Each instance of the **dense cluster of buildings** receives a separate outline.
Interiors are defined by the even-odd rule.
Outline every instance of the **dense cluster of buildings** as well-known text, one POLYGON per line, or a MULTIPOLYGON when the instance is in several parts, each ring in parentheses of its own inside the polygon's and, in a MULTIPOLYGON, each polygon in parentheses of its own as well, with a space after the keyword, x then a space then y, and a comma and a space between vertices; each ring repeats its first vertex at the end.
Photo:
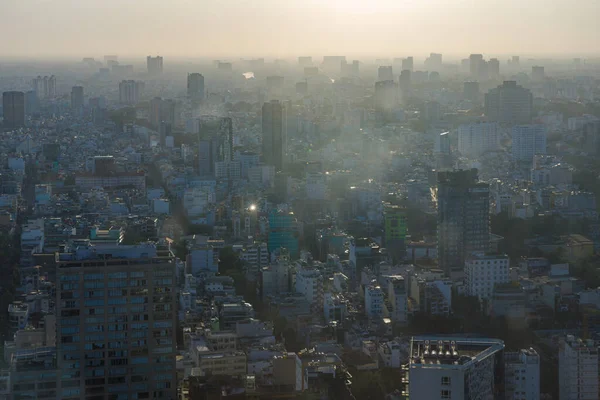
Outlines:
POLYGON ((474 53, 454 66, 434 52, 421 65, 412 57, 366 63, 330 55, 321 62, 303 56, 293 65, 262 60, 216 61, 180 77, 161 56, 148 56, 144 66, 121 64, 117 56, 106 56, 103 64, 87 58, 69 74, 40 70, 10 82, 0 74, 3 97, 0 154, 0 247, 8 262, 0 267, 4 364, 0 372, 0 399, 277 399, 288 398, 364 399, 364 376, 394 376, 376 389, 385 399, 546 399, 597 399, 600 298, 596 277, 589 267, 600 248, 595 158, 600 148, 600 115, 563 115, 550 106, 560 102, 598 103, 598 65, 527 62, 513 57, 505 68, 498 59, 474 53), (467 323, 469 318, 491 324, 503 321, 511 328, 495 337, 483 326, 467 323), (505 232, 496 221, 529 230, 505 232), (591 170, 596 187, 583 181, 591 170), (460 319, 455 332, 440 333, 460 319))

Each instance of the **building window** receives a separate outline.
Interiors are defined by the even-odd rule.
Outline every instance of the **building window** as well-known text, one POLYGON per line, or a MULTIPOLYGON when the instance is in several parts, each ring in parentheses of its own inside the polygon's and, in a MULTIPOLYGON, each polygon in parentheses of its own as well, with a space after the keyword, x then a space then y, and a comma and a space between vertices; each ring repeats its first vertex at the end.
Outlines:
POLYGON ((442 390, 441 393, 441 399, 444 400, 451 399, 451 391, 449 390, 442 390))
POLYGON ((451 384, 451 378, 449 377, 443 376, 441 379, 441 385, 446 386, 450 386, 451 384))

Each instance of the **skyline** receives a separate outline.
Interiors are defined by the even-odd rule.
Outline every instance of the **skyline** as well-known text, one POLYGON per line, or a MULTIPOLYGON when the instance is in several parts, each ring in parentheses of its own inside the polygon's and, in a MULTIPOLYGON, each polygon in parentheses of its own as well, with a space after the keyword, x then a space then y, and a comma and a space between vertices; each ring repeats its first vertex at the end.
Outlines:
POLYGON ((70 0, 26 0, 0 5, 0 33, 11 40, 4 42, 0 55, 7 57, 25 58, 66 57, 111 54, 134 56, 157 54, 172 57, 222 57, 243 56, 288 57, 304 54, 311 55, 342 54, 358 57, 409 55, 421 56, 435 51, 453 58, 463 54, 478 53, 498 55, 519 54, 533 56, 600 56, 600 27, 593 21, 600 12, 600 3, 593 0, 579 0, 575 7, 565 0, 558 0, 551 3, 535 0, 520 5, 516 0, 504 1, 500 9, 491 1, 467 1, 450 2, 435 0, 393 2, 389 0, 334 0, 327 2, 291 0, 280 2, 272 0, 231 0, 226 3, 210 0, 198 3, 187 0, 173 0, 167 3, 156 0, 141 1, 137 0, 88 0, 83 3, 70 0), (23 29, 23 21, 28 21, 27 28, 23 29))

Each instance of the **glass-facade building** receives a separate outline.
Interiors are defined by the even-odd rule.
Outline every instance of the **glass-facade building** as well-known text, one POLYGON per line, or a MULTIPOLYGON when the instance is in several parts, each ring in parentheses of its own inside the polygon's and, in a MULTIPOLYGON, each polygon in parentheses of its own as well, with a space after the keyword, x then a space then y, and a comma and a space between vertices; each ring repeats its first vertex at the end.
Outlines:
POLYGON ((287 249, 291 257, 294 259, 299 256, 299 244, 297 226, 295 217, 293 213, 280 210, 273 210, 269 215, 269 217, 268 251, 271 253, 278 249, 283 248, 287 249))
POLYGON ((176 339, 175 266, 174 261, 168 253, 161 257, 154 245, 145 244, 136 246, 115 246, 108 248, 89 246, 76 249, 72 253, 57 254, 57 345, 58 363, 61 374, 61 392, 58 397, 64 399, 109 400, 150 399, 175 399, 177 385, 175 363, 176 339))

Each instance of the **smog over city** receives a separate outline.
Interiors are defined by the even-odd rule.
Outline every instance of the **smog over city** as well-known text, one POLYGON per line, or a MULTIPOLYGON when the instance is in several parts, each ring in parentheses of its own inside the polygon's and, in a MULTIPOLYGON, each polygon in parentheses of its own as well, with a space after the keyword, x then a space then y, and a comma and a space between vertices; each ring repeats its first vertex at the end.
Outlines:
POLYGON ((599 399, 600 293, 600 2, 596 0, 479 0, 0 0, 0 343, 0 400, 39 399, 51 400, 208 399, 420 400, 443 399, 552 400, 599 399))

